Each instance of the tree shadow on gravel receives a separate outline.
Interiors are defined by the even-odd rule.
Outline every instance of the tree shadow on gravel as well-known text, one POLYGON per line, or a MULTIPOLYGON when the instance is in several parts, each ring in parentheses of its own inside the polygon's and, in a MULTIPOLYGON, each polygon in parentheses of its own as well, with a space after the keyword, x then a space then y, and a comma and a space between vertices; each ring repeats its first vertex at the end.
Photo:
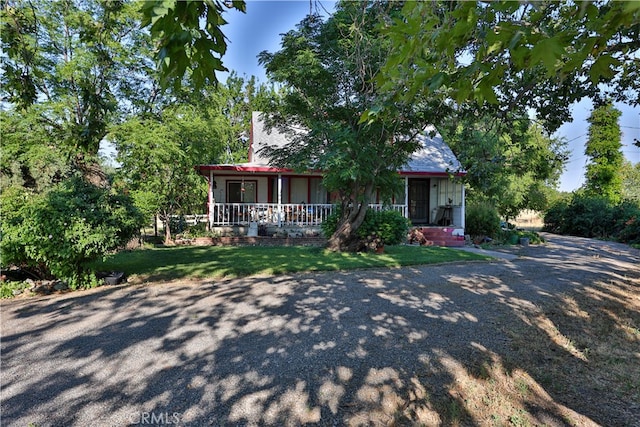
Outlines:
POLYGON ((108 291, 2 304, 2 415, 5 425, 113 426, 118 425, 435 425, 633 425, 640 417, 640 362, 637 350, 640 340, 638 252, 616 246, 617 255, 599 244, 592 247, 567 241, 562 249, 553 245, 516 261, 297 275, 119 288, 108 291))

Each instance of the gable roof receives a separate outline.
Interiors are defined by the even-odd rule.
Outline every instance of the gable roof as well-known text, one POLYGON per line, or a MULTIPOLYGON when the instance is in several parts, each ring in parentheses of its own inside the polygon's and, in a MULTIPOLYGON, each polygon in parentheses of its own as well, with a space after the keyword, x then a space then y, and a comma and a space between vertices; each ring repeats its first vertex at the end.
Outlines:
POLYGON ((452 173, 465 174, 462 170, 462 166, 451 149, 445 142, 441 135, 435 131, 435 127, 431 126, 427 126, 422 133, 416 137, 421 145, 420 149, 413 153, 410 159, 400 172, 401 174, 420 173, 452 173))
MULTIPOLYGON (((446 176, 450 173, 461 175, 466 174, 457 158, 441 136, 433 126, 427 126, 422 134, 416 136, 422 147, 413 154, 405 166, 398 172, 402 175, 413 175, 446 176)), ((289 143, 290 139, 284 134, 275 129, 267 130, 264 122, 261 117, 262 112, 252 112, 250 144, 247 163, 232 165, 200 165, 199 170, 227 170, 239 172, 244 170, 251 172, 291 172, 291 169, 275 168, 269 164, 269 159, 260 155, 260 150, 265 147, 282 147, 289 143)), ((298 132, 305 132, 301 128, 298 132)))

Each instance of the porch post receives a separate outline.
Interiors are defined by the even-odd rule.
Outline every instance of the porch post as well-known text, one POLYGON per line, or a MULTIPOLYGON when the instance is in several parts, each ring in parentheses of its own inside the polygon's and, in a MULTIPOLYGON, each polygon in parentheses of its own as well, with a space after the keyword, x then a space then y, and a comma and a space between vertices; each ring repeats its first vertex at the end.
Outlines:
POLYGON ((409 177, 405 176, 405 191, 404 210, 404 214, 405 218, 409 218, 409 195, 408 193, 409 189, 408 182, 408 178, 409 177))
POLYGON ((465 230, 465 215, 466 217, 465 208, 465 186, 463 181, 461 184, 462 187, 461 192, 461 228, 465 230))
POLYGON ((208 195, 208 216, 209 230, 211 230, 213 226, 214 218, 214 205, 213 188, 214 178, 213 174, 213 170, 209 170, 208 195))
POLYGON ((278 174, 277 193, 277 201, 278 223, 278 227, 281 227, 282 214, 282 210, 281 206, 282 202, 282 174, 280 173, 278 174))

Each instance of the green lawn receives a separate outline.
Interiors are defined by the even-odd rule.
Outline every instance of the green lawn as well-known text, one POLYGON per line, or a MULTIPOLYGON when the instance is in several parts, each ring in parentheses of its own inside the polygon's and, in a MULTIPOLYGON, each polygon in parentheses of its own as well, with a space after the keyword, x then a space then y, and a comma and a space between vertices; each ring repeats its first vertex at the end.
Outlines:
POLYGON ((237 277, 261 274, 276 274, 311 271, 329 271, 381 267, 395 267, 411 265, 485 260, 489 257, 458 250, 438 247, 400 246, 386 246, 384 254, 362 253, 333 253, 317 247, 200 247, 182 246, 180 247, 147 249, 121 252, 107 257, 105 261, 93 264, 98 271, 123 271, 129 276, 136 275, 143 280, 168 280, 188 278, 208 278, 237 277))

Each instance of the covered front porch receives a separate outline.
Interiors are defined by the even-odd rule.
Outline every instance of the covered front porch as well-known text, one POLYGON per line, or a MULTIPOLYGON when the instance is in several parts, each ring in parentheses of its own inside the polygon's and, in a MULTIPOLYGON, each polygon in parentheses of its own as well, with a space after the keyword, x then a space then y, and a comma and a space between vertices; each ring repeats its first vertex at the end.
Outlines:
MULTIPOLYGON (((335 204, 310 204, 304 203, 296 204, 286 203, 282 204, 272 203, 224 203, 214 202, 209 207, 208 211, 209 225, 213 227, 218 226, 249 225, 253 222, 263 225, 270 225, 278 227, 289 226, 318 226, 330 216, 335 208, 335 204)), ((378 210, 395 210, 402 213, 406 218, 406 207, 402 205, 392 205, 374 204, 369 205, 369 209, 378 210)))
MULTIPOLYGON (((290 170, 244 164, 240 165, 202 165, 197 169, 208 181, 207 220, 210 228, 225 226, 247 226, 253 223, 278 227, 296 226, 301 227, 317 227, 331 215, 335 207, 336 198, 323 188, 321 172, 300 174, 290 170)), ((388 203, 382 203, 378 194, 368 208, 376 210, 396 210, 417 226, 439 226, 452 228, 460 235, 464 235, 464 205, 465 195, 464 184, 454 176, 444 173, 415 173, 399 172, 405 187, 388 203)))

